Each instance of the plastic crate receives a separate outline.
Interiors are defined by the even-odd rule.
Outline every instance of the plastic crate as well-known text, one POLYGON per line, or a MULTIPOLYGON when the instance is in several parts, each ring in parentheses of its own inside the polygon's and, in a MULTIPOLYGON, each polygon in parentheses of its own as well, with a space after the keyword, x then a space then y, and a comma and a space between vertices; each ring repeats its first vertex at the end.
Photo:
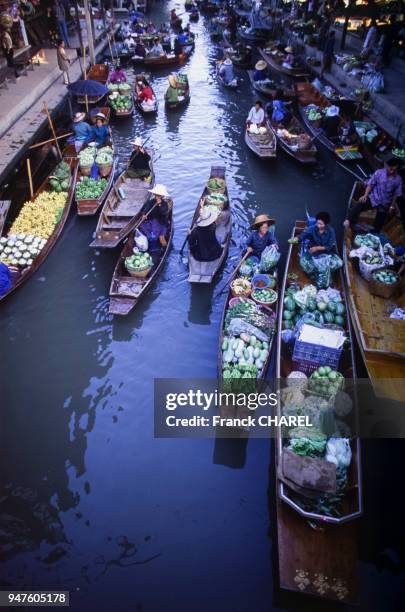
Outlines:
POLYGON ((343 348, 343 347, 336 349, 325 347, 296 340, 292 357, 294 369, 300 370, 306 374, 310 374, 320 366, 329 366, 337 370, 343 348))

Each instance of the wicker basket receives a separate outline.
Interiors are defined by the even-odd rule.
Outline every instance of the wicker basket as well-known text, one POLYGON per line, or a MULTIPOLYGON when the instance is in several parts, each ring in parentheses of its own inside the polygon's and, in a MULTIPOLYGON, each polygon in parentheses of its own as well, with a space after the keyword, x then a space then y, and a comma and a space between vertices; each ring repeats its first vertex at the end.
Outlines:
POLYGON ((80 171, 81 175, 86 176, 90 176, 91 172, 92 166, 80 166, 80 171))
POLYGON ((101 177, 106 177, 110 175, 112 169, 112 165, 111 163, 109 164, 99 164, 98 166, 98 170, 101 177))
POLYGON ((385 299, 389 299, 399 292, 403 285, 403 279, 399 278, 397 282, 389 285, 376 280, 372 274, 369 283, 369 289, 371 294, 377 296, 381 297, 385 299))
POLYGON ((223 185, 219 188, 211 188, 207 186, 207 190, 208 194, 213 194, 215 193, 224 194, 226 189, 226 184, 224 179, 216 177, 211 177, 211 179, 213 178, 223 185))
POLYGON ((127 270, 130 275, 130 276, 138 278, 145 278, 149 273, 152 268, 152 266, 140 271, 127 270))

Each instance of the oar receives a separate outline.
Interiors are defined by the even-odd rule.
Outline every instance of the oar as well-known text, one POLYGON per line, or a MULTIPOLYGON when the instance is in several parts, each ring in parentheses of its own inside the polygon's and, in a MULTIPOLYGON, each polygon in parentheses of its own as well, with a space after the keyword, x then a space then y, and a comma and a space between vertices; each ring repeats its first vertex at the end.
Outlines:
POLYGON ((70 132, 65 134, 55 137, 57 138, 52 138, 45 141, 40 142, 30 146, 29 149, 32 149, 37 148, 55 141, 56 140, 62 139, 72 135, 75 134, 72 132, 70 132))
MULTIPOLYGON (((186 237, 181 248, 179 252, 179 256, 181 257, 186 244, 187 243, 189 234, 187 233, 186 237)), ((193 226, 189 228, 190 233, 194 230, 197 224, 194 224, 193 226)), ((203 202, 203 198, 201 198, 199 202, 200 209, 203 202)))
POLYGON ((221 290, 214 295, 214 299, 215 299, 221 295, 234 278, 240 267, 245 260, 250 254, 250 252, 247 252, 240 261, 231 275, 224 285, 221 290))
POLYGON ((365 178, 368 178, 368 176, 361 166, 358 164, 356 164, 356 166, 361 173, 362 173, 365 178))
POLYGON ((134 231, 140 226, 142 222, 146 220, 146 219, 154 209, 157 205, 157 203, 155 203, 152 207, 146 214, 142 215, 142 216, 139 222, 135 224, 132 231, 134 231))
POLYGON ((358 175, 353 171, 346 166, 337 161, 336 163, 341 167, 350 173, 359 181, 364 182, 364 177, 361 177, 358 175))

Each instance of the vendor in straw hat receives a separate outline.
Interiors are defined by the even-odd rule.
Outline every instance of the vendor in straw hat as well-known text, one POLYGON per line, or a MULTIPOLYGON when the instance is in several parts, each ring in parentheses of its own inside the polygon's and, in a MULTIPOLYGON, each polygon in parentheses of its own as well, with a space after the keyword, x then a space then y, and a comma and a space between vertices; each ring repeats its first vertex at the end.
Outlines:
POLYGON ((206 206, 202 206, 195 227, 189 233, 188 240, 190 252, 194 259, 201 262, 205 262, 214 261, 220 257, 222 253, 222 248, 216 237, 216 221, 218 217, 218 212, 206 206))
POLYGON ((74 141, 76 152, 79 152, 83 146, 85 144, 91 141, 93 137, 93 132, 92 128, 85 120, 85 112, 77 112, 73 118, 72 130, 74 133, 74 141))
POLYGON ((267 65, 265 61, 263 60, 259 60, 255 65, 255 71, 253 76, 253 80, 255 81, 259 81, 266 80, 267 78, 267 65))
POLYGON ((233 69, 233 64, 231 59, 230 58, 226 58, 222 63, 219 70, 219 74, 225 83, 226 84, 231 84, 235 77, 233 69))
POLYGON ((111 130, 106 124, 106 116, 100 112, 96 114, 96 120, 95 124, 92 129, 93 133, 93 140, 96 142, 97 146, 107 146, 110 142, 111 130))
POLYGON ((168 225, 168 217, 172 204, 167 188, 162 184, 156 184, 153 188, 149 189, 149 192, 152 196, 145 205, 144 214, 147 219, 157 219, 166 229, 168 225))
POLYGON ((134 147, 130 159, 128 168, 126 173, 128 177, 133 178, 142 178, 144 179, 150 176, 150 163, 151 157, 148 152, 144 149, 142 141, 138 136, 132 143, 134 147))
POLYGON ((274 244, 278 248, 277 241, 274 234, 274 221, 269 218, 266 214, 260 214, 255 219, 251 226, 252 232, 249 237, 247 243, 247 252, 250 254, 260 258, 265 248, 274 244))
POLYGON ((169 86, 165 94, 165 100, 170 103, 177 103, 179 100, 179 92, 177 80, 175 76, 175 75, 172 74, 168 76, 169 86))
POLYGON ((290 45, 285 48, 285 53, 287 54, 283 62, 283 66, 284 65, 291 68, 294 66, 295 60, 294 52, 293 48, 290 45))

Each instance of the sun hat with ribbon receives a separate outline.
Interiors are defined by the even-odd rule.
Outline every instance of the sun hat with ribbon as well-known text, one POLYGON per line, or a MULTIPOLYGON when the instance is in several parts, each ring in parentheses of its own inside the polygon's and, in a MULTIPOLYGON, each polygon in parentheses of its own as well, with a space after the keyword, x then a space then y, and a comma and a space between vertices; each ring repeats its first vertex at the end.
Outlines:
POLYGON ((103 113, 99 112, 97 114, 96 112, 96 116, 95 114, 96 118, 98 118, 104 120, 106 119, 106 117, 103 113))
POLYGON ((226 58, 228 59, 225 59, 224 64, 225 65, 232 65, 232 60, 230 58, 226 58))
POLYGON ((275 222, 265 214, 263 214, 256 216, 256 217, 253 224, 251 225, 251 229, 258 229, 258 228, 261 224, 266 223, 272 224, 275 222))
POLYGON ((142 147, 142 141, 140 137, 136 137, 134 141, 133 140, 133 145, 138 147, 142 147))
POLYGON ((148 190, 151 194, 163 197, 169 197, 169 194, 166 187, 162 184, 156 184, 153 188, 148 190))
POLYGON ((263 60, 259 60, 255 65, 255 69, 259 70, 263 70, 265 69, 267 65, 265 61, 263 60))
POLYGON ((73 121, 75 123, 82 121, 85 117, 85 113, 81 112, 77 112, 74 116, 73 121))
POLYGON ((199 216, 197 220, 197 226, 202 227, 206 227, 210 225, 215 222, 218 217, 219 211, 216 211, 207 207, 202 207, 199 216))
POLYGON ((168 80, 171 87, 177 87, 177 80, 175 76, 175 75, 170 74, 172 75, 169 75, 168 80))

